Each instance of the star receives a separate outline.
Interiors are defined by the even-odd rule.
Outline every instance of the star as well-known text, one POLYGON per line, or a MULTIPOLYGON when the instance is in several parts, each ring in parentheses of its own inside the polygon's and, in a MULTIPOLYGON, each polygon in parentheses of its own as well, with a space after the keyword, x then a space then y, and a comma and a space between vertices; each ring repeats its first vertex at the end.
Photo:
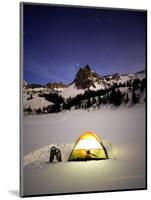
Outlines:
POLYGON ((77 63, 75 64, 78 66, 81 64, 77 63))

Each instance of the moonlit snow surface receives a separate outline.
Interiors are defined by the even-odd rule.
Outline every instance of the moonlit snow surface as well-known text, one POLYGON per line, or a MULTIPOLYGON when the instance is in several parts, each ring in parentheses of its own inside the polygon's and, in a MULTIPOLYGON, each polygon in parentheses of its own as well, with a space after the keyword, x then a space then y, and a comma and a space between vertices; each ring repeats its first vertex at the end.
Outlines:
POLYGON ((23 185, 24 186, 23 193, 26 197, 28 195, 45 194, 66 193, 79 192, 96 191, 113 190, 126 189, 145 188, 145 167, 145 109, 144 105, 137 105, 128 108, 122 106, 118 108, 110 107, 103 107, 99 109, 87 111, 87 110, 66 111, 56 114, 25 116, 23 123, 23 152, 24 156, 23 185), (74 162, 67 162, 68 156, 69 156, 74 144, 80 135, 86 131, 91 131, 102 137, 104 142, 107 141, 112 143, 113 149, 116 153, 116 157, 112 156, 108 160, 96 161, 74 162), (63 161, 64 162, 47 164, 49 157, 49 152, 50 148, 53 144, 61 149, 63 161))

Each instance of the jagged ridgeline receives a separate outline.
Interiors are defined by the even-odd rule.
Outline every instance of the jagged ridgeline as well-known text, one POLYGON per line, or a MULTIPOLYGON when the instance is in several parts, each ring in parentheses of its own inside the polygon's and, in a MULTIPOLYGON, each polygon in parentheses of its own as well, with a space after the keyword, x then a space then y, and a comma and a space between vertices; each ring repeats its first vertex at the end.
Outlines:
POLYGON ((28 84, 25 80, 23 83, 23 89, 24 111, 26 114, 33 113, 31 114, 38 113, 38 114, 45 113, 54 113, 59 112, 65 110, 84 109, 89 111, 92 109, 101 109, 101 105, 112 105, 116 106, 125 105, 129 107, 135 104, 143 104, 146 100, 146 83, 145 70, 130 74, 124 74, 120 75, 116 73, 106 76, 101 76, 91 69, 91 68, 88 64, 84 67, 79 69, 75 76, 72 83, 68 85, 63 84, 62 82, 58 83, 49 83, 45 85, 33 84, 28 84))
POLYGON ((89 65, 87 65, 83 68, 80 68, 76 75, 74 80, 75 84, 78 89, 88 89, 91 87, 89 86, 95 87, 94 81, 97 82, 99 82, 100 78, 99 76, 96 72, 92 71, 89 65))

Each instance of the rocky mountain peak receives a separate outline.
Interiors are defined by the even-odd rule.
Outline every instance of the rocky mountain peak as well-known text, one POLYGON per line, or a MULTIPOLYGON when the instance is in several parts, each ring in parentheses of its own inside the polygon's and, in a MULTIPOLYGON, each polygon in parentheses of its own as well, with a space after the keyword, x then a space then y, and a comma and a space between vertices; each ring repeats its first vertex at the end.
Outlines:
POLYGON ((95 87, 94 82, 95 80, 96 82, 99 78, 99 75, 95 72, 91 70, 90 66, 88 64, 84 67, 79 69, 75 77, 74 82, 77 88, 80 89, 85 89, 90 87, 91 86, 95 87))
POLYGON ((51 89, 58 88, 66 88, 68 86, 66 85, 61 82, 58 83, 48 83, 47 82, 46 87, 51 89))
POLYGON ((26 87, 28 85, 27 81, 23 80, 23 87, 26 87))
POLYGON ((91 71, 91 69, 89 65, 87 64, 84 68, 89 71, 91 71))

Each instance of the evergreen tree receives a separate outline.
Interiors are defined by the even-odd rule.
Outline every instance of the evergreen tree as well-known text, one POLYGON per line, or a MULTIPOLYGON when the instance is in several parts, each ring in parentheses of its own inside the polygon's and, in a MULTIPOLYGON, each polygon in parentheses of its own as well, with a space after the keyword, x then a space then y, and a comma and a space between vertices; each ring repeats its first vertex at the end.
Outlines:
POLYGON ((107 103, 106 95, 104 95, 102 99, 102 103, 105 104, 107 103))
POLYGON ((146 78, 144 78, 140 83, 140 91, 142 92, 146 87, 146 78))
POLYGON ((132 103, 136 104, 137 103, 139 102, 139 99, 136 95, 134 88, 132 90, 132 103))
POLYGON ((87 108, 90 108, 92 104, 91 103, 90 97, 87 102, 87 108))
POLYGON ((129 100, 128 93, 127 91, 125 99, 125 103, 127 104, 129 100))
POLYGON ((32 92, 29 99, 33 99, 33 97, 32 92))
POLYGON ((41 94, 43 95, 39 94, 40 97, 45 97, 46 100, 54 103, 55 104, 60 104, 64 102, 64 101, 63 97, 59 95, 56 93, 51 93, 47 94, 41 94))
POLYGON ((101 96, 98 96, 98 105, 101 105, 101 96))
POLYGON ((120 90, 118 89, 116 92, 115 90, 114 103, 117 107, 118 106, 122 103, 122 100, 123 96, 120 90))
POLYGON ((112 88, 112 89, 109 96, 109 102, 110 104, 114 104, 115 102, 115 97, 116 93, 115 88, 112 88))
POLYGON ((132 86, 134 90, 135 90, 139 88, 140 80, 138 79, 134 79, 132 86))
POLYGON ((110 101, 110 97, 109 92, 106 96, 107 103, 111 102, 110 101))
POLYGON ((96 103, 96 100, 94 96, 92 100, 92 105, 96 103))
POLYGON ((39 107, 36 111, 37 114, 41 114, 42 113, 42 109, 40 108, 39 107))
POLYGON ((24 109, 25 112, 27 112, 31 113, 32 111, 31 106, 29 106, 29 107, 24 109))

